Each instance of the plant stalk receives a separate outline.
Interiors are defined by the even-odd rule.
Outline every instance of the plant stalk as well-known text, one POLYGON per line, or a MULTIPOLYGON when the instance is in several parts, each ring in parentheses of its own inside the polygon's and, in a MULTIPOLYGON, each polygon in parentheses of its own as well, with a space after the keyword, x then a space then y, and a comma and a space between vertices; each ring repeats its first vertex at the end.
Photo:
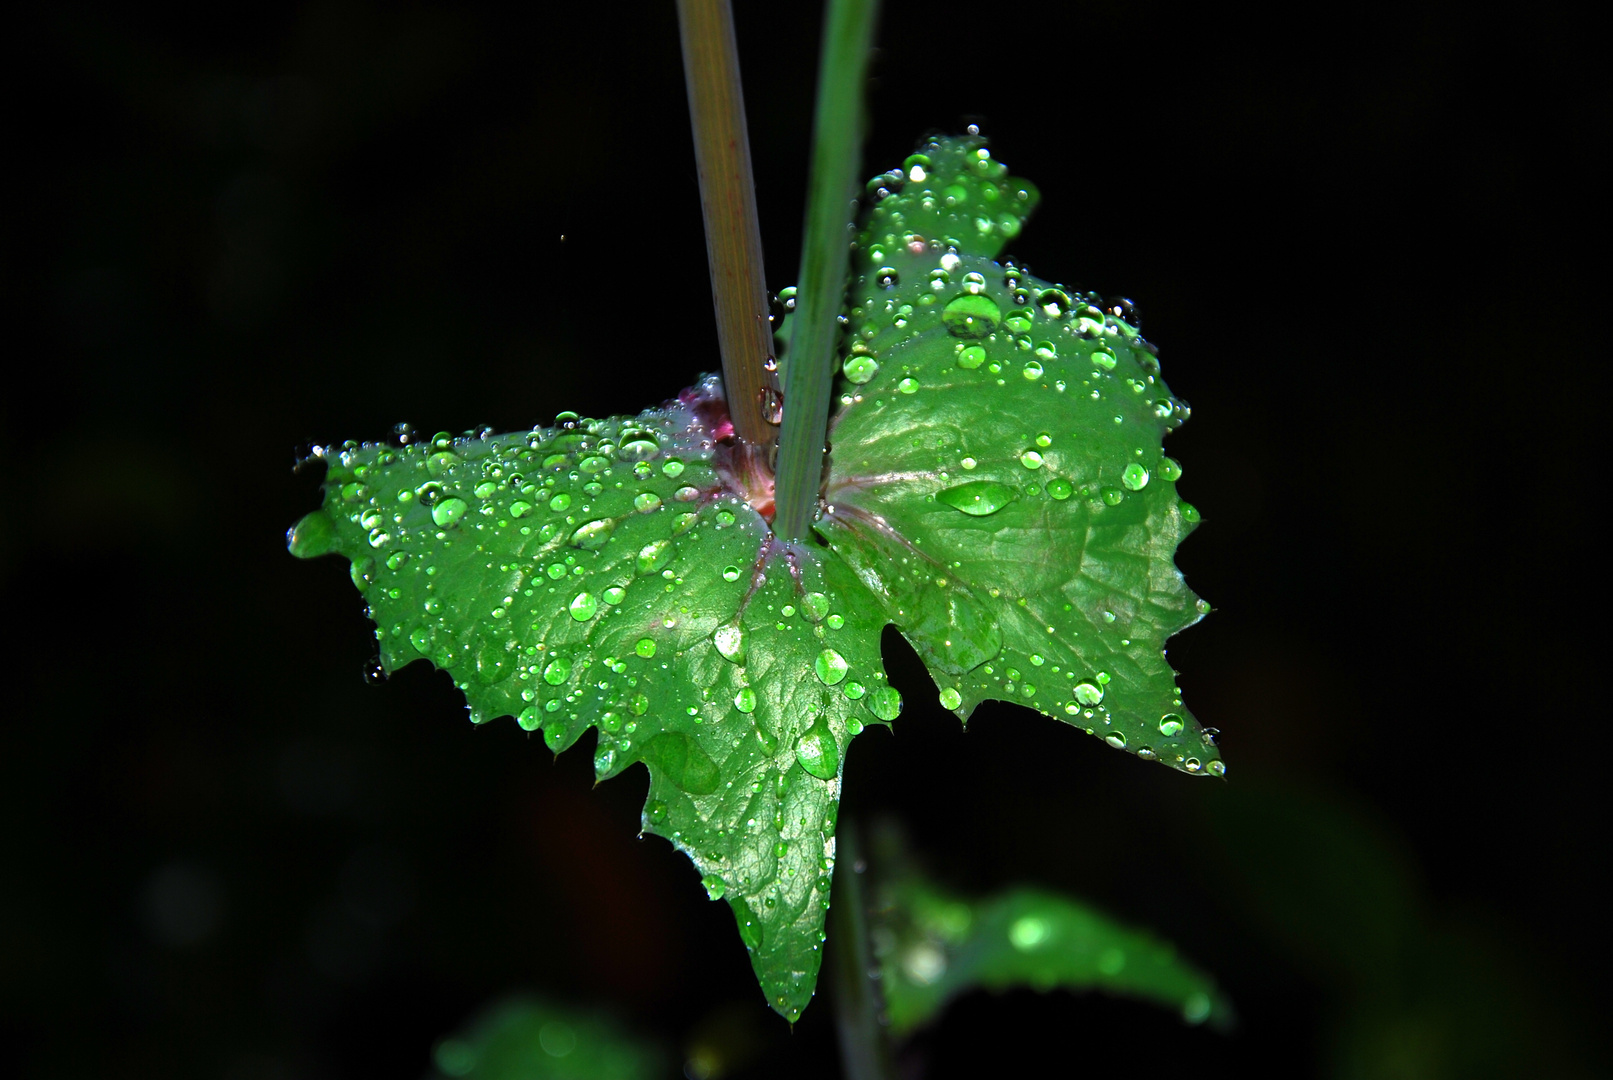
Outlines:
POLYGON ((847 1080, 891 1080, 895 1076, 889 1043, 881 1020, 882 1000, 878 985, 871 977, 873 959, 867 924, 867 909, 862 887, 860 841, 855 821, 843 816, 837 834, 837 864, 833 883, 828 935, 835 1015, 842 1061, 847 1080))
POLYGON ((763 363, 774 355, 746 119, 730 0, 678 0, 680 36, 696 155, 726 399, 737 436, 755 448, 771 445, 778 429, 767 418, 778 398, 777 380, 763 363))
POLYGON ((878 0, 829 0, 821 51, 807 210, 797 300, 784 387, 784 416, 776 468, 774 533, 786 540, 802 540, 815 516, 822 477, 827 422, 839 335, 838 317, 843 305, 850 247, 849 227, 855 218, 857 176, 863 135, 863 92, 878 0))

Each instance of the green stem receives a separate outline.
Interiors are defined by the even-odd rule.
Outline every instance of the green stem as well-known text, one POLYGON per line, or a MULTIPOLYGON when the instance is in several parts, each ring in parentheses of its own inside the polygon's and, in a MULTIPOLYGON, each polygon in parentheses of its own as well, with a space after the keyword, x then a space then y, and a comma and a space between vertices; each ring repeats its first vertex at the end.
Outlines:
POLYGON ((730 0, 678 0, 680 33, 699 178, 726 399, 735 430, 741 440, 758 447, 772 443, 777 428, 767 419, 778 392, 776 379, 763 363, 774 355, 747 128, 730 0))
POLYGON ((879 1018, 882 1004, 879 988, 870 976, 873 960, 867 925, 867 906, 862 891, 859 838, 855 821, 843 816, 837 831, 837 863, 833 886, 828 939, 832 954, 830 958, 835 1013, 843 1066, 847 1080, 890 1080, 894 1074, 889 1044, 879 1018))
POLYGON ((849 256, 848 227, 854 216, 863 122, 862 95, 878 0, 830 0, 821 52, 808 201, 798 293, 784 388, 785 411, 776 468, 774 533, 787 540, 802 540, 814 518, 821 484, 827 422, 839 333, 837 319, 843 304, 849 256))

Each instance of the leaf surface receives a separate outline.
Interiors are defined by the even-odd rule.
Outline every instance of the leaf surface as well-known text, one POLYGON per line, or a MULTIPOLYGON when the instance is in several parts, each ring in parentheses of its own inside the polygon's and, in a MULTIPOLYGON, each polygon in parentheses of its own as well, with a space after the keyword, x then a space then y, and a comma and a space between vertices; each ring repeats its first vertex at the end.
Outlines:
POLYGON ((438 1042, 433 1055, 439 1075, 474 1080, 648 1080, 669 1074, 662 1051, 626 1031, 608 1015, 560 1006, 531 996, 518 995, 496 1002, 457 1033, 438 1042))
POLYGON ((1213 980, 1178 955, 1173 946, 1152 934, 1120 923, 1081 901, 1043 889, 1019 888, 976 900, 961 897, 909 872, 882 889, 873 934, 892 1034, 901 1037, 936 1019, 951 1000, 974 989, 1096 990, 1147 1001, 1178 1011, 1188 1023, 1229 1022, 1232 1013, 1213 980))
MULTIPOLYGON (((902 705, 880 665, 880 630, 892 622, 913 642, 961 718, 986 697, 1018 701, 1188 772, 1221 770, 1213 742, 1182 707, 1162 643, 1201 614, 1171 558, 1196 515, 1177 500, 1159 439, 1187 414, 1158 379, 1151 351, 1129 326, 990 259, 1033 206, 1035 195, 967 140, 940 140, 903 168, 904 187, 874 205, 860 241, 842 388, 816 535, 807 543, 785 544, 770 533, 771 481, 736 445, 715 378, 640 416, 590 420, 563 413, 556 425, 513 434, 472 433, 401 446, 349 443, 326 452, 325 504, 293 527, 287 542, 295 555, 342 554, 369 606, 386 672, 422 658, 451 673, 475 724, 509 714, 558 753, 595 728, 595 772, 604 780, 641 761, 651 777, 642 826, 688 853, 711 897, 729 901, 768 1002, 793 1021, 811 998, 821 960, 841 774, 849 741, 868 724, 893 721, 902 705)), ((872 185, 889 193, 897 183, 889 173, 872 185)))
POLYGON ((1104 738, 1109 744, 1188 772, 1225 772, 1213 740, 1184 708, 1164 642, 1210 609, 1188 590, 1173 561, 1174 550, 1199 517, 1174 491, 1181 467, 1162 453, 1161 439, 1189 412, 1162 382, 1153 349, 1094 295, 1075 293, 991 260, 1037 199, 1033 187, 1008 175, 978 138, 935 141, 873 185, 879 199, 860 238, 841 406, 831 425, 831 467, 819 529, 835 552, 853 566, 937 678, 943 704, 965 719, 980 701, 991 698, 1021 703, 1104 738))

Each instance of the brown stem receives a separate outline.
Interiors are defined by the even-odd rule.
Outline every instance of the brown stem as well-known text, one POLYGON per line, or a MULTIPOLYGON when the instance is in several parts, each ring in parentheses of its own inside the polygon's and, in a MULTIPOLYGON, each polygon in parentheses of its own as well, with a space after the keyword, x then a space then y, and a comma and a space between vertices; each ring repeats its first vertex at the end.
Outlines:
POLYGON ((763 363, 774 355, 747 129, 730 0, 678 0, 680 34, 698 169, 726 398, 736 435, 751 446, 764 447, 775 441, 777 429, 767 415, 776 412, 778 389, 776 378, 763 363))

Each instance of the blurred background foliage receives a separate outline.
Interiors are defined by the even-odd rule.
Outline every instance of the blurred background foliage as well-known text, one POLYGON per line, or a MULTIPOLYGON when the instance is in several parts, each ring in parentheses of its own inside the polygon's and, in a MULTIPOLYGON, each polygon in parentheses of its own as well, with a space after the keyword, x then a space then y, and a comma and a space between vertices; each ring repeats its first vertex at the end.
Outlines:
MULTIPOLYGON (((427 1075, 438 1043, 507 991, 529 988, 673 1047, 690 1077, 830 1075, 837 1067, 828 1008, 815 1006, 792 1032, 762 1006, 729 917, 667 844, 635 841, 642 773, 592 788, 586 747, 557 760, 510 722, 472 731, 446 678, 414 668, 374 688, 359 677, 374 645, 341 565, 291 561, 281 532, 316 501, 317 474, 291 471, 299 442, 546 421, 563 408, 601 416, 662 400, 718 361, 672 5, 372 4, 320 0, 292 5, 38 5, 13 26, 14 164, 3 239, 11 380, 0 407, 13 474, 0 560, 10 678, 0 773, 0 1033, 16 1076, 296 1078, 427 1075)), ((923 131, 980 119, 1001 157, 1045 195, 1014 254, 1042 275, 1136 299, 1172 385, 1196 411, 1168 446, 1205 521, 1178 561, 1219 612, 1172 644, 1194 712, 1223 731, 1228 781, 1189 781, 1027 712, 987 704, 962 733, 894 634, 889 667, 911 704, 894 731, 863 736, 848 760, 848 811, 896 817, 945 888, 974 896, 1022 885, 1068 892, 1170 940, 1231 997, 1240 1023, 1228 1034, 1099 994, 971 993, 904 1048, 904 1068, 936 1077, 1024 1071, 1051 1054, 1077 1068, 1157 1062, 1217 1075, 1437 1078, 1605 1075, 1609 1051, 1590 1024, 1607 1013, 1606 772, 1592 738, 1606 713, 1585 624, 1595 595, 1599 350, 1589 203, 1608 189, 1609 104, 1582 7, 1551 0, 1503 17, 1441 0, 1288 11, 1133 0, 1003 7, 891 0, 884 21, 866 172, 898 163, 923 131)), ((770 286, 789 285, 797 259, 819 8, 740 2, 738 10, 770 286)))

